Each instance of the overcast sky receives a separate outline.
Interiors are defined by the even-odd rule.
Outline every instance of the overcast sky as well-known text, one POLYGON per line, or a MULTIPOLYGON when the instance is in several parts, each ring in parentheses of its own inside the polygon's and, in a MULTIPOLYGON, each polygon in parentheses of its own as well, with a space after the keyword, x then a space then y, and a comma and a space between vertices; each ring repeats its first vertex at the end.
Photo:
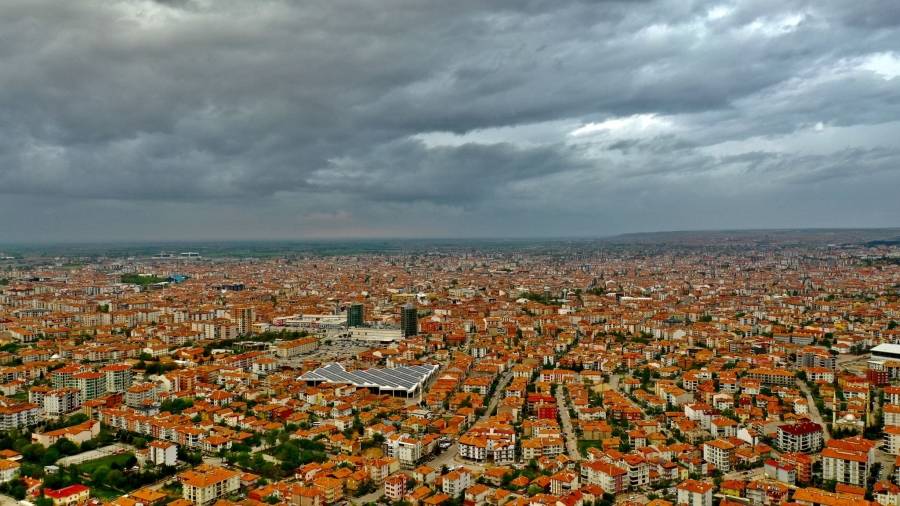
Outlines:
POLYGON ((900 0, 599 1, 537 0, 338 0, 304 1, 228 0, 114 1, 3 0, 0 4, 0 241, 351 237, 462 237, 597 236, 636 231, 733 228, 899 226, 900 208, 900 0))

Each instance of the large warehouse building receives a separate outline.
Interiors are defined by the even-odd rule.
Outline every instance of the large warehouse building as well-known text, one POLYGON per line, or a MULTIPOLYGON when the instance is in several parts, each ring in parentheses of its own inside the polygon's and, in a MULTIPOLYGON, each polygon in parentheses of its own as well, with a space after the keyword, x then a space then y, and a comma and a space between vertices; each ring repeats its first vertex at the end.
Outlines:
POLYGON ((297 378, 312 384, 325 383, 349 384, 362 388, 368 388, 381 393, 411 397, 421 393, 424 386, 440 367, 436 364, 432 364, 412 366, 404 366, 395 368, 371 369, 348 371, 339 363, 330 363, 308 372, 297 378))

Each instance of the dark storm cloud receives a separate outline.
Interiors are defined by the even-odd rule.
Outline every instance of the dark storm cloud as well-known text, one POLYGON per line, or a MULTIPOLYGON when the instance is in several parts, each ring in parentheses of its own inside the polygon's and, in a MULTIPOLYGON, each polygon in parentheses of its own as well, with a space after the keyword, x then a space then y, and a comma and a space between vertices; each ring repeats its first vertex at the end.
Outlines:
POLYGON ((309 182, 322 191, 334 191, 354 194, 375 200, 408 202, 427 201, 448 205, 466 204, 488 198, 502 198, 511 182, 522 182, 585 168, 589 165, 572 148, 552 147, 518 148, 508 144, 494 144, 490 145, 466 144, 461 146, 428 148, 421 141, 405 141, 378 147, 364 159, 344 159, 334 161, 311 177, 309 182))
MULTIPOLYGON (((898 154, 889 143, 900 111, 900 92, 891 62, 900 62, 900 4, 894 1, 607 1, 569 0, 424 2, 420 0, 283 2, 279 1, 138 0, 65 2, 8 0, 0 11, 0 213, 59 206, 79 236, 78 216, 110 215, 109 235, 162 229, 177 223, 184 236, 206 231, 229 236, 215 221, 224 217, 245 227, 229 235, 317 233, 312 216, 338 216, 350 234, 363 229, 415 234, 441 223, 443 233, 565 235, 569 223, 596 223, 593 234, 649 225, 609 209, 605 220, 595 220, 596 201, 619 202, 621 209, 639 202, 647 212, 689 219, 691 212, 671 213, 672 198, 688 208, 699 204, 695 191, 728 192, 736 186, 754 194, 745 201, 774 202, 793 186, 833 180, 886 178, 899 184, 898 154), (607 124, 582 136, 569 135, 579 125, 607 124), (745 177, 766 178, 765 184, 740 185, 745 177), (534 229, 512 227, 515 219, 537 224, 534 229), (665 118, 656 122, 629 122, 631 117, 665 118), (839 140, 827 135, 840 128, 839 140)), ((25 238, 35 235, 27 224, 4 222, 0 232, 25 238)), ((746 210, 729 208, 745 199, 725 200, 717 220, 743 217, 746 210)), ((683 223, 678 228, 706 227, 702 219, 683 223)), ((778 226, 775 218, 759 225, 778 226)))

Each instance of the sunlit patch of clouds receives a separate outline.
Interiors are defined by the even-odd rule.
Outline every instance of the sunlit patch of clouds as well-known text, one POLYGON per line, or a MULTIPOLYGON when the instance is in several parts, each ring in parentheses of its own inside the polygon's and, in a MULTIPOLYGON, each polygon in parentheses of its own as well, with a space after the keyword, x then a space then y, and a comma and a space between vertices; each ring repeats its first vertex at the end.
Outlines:
POLYGON ((863 58, 859 65, 860 69, 870 71, 887 80, 900 76, 900 56, 896 53, 892 51, 888 52, 875 53, 863 58))
POLYGON ((706 18, 711 21, 719 20, 724 18, 732 14, 735 10, 733 6, 727 5, 716 5, 708 10, 706 14, 706 18))
POLYGON ((651 113, 647 114, 639 114, 623 117, 610 118, 601 122, 594 122, 588 123, 570 132, 569 136, 574 138, 605 134, 618 135, 632 137, 641 136, 651 133, 655 134, 673 128, 674 124, 671 119, 651 113))

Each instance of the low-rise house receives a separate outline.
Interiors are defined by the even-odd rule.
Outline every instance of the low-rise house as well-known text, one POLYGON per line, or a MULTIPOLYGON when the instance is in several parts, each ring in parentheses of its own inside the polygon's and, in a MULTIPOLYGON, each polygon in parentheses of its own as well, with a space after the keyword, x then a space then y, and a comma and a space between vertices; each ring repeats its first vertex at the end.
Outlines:
POLYGON ((96 420, 90 420, 76 425, 42 433, 32 433, 32 441, 45 447, 49 447, 61 439, 65 438, 76 444, 81 444, 99 435, 100 431, 100 422, 96 420))
POLYGON ((6 459, 0 460, 0 483, 6 483, 18 478, 20 470, 21 464, 18 462, 6 459))
POLYGON ((86 503, 89 497, 90 492, 90 488, 80 484, 75 484, 58 489, 44 489, 44 497, 52 501, 53 506, 72 506, 86 503))

